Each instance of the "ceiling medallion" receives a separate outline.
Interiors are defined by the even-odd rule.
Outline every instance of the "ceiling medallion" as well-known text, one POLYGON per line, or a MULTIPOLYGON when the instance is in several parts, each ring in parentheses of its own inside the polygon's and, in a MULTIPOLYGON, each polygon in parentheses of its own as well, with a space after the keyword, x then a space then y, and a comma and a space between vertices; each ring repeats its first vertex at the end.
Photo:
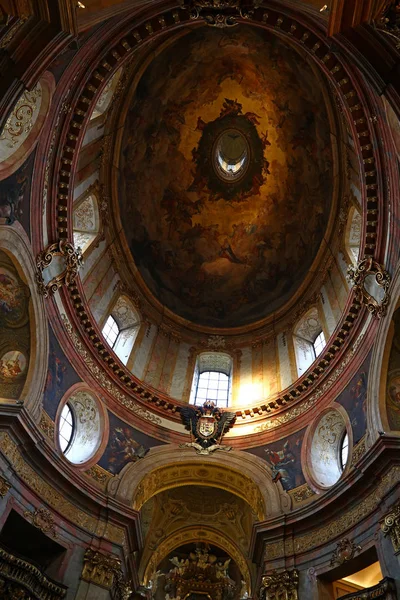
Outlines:
POLYGON ((270 144, 267 131, 260 137, 256 127, 260 123, 258 115, 252 112, 242 113, 242 105, 236 100, 226 98, 221 109, 219 117, 213 121, 207 122, 198 116, 197 128, 202 134, 197 147, 192 150, 192 154, 196 168, 194 179, 188 191, 201 193, 205 191, 209 193, 209 201, 216 201, 223 199, 234 202, 241 202, 251 196, 260 194, 260 189, 269 173, 269 162, 263 153, 270 144))
POLYGON ((261 5, 261 0, 183 0, 182 7, 189 10, 191 20, 203 19, 208 26, 220 28, 234 27, 239 24, 237 18, 248 19, 252 17, 255 9, 261 5))

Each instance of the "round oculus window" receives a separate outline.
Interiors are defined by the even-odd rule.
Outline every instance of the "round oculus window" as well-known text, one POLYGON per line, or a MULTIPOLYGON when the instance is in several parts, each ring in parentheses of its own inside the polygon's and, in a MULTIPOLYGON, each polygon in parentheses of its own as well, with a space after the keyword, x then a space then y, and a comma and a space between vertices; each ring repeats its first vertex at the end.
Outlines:
POLYGON ((233 128, 223 131, 218 137, 213 148, 213 159, 214 169, 217 175, 223 180, 229 182, 235 182, 243 177, 246 173, 250 157, 250 151, 248 142, 245 136, 238 130, 233 128))

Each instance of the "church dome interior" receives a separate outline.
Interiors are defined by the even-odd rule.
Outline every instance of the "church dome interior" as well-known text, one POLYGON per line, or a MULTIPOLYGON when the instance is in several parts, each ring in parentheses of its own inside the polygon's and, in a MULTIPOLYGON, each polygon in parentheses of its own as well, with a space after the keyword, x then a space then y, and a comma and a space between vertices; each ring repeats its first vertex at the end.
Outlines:
POLYGON ((36 0, 0 0, 0 515, 0 597, 45 600, 315 600, 397 598, 400 592, 400 259, 400 5, 398 0, 331 0, 326 4, 312 0, 36 0))

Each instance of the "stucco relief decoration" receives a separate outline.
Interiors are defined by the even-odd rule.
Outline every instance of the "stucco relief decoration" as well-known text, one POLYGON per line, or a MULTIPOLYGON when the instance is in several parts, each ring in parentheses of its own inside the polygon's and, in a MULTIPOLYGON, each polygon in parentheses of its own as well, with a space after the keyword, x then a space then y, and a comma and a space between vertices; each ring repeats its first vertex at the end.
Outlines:
POLYGON ((115 578, 121 572, 121 561, 115 557, 105 555, 97 551, 88 548, 85 552, 81 578, 86 581, 90 582, 110 590, 113 586, 115 578))
POLYGON ((400 49, 400 4, 399 0, 394 2, 390 2, 388 7, 387 5, 384 10, 380 18, 376 23, 376 26, 388 36, 391 38, 396 48, 396 49, 400 49))
POLYGON ((57 533, 55 529, 55 523, 54 518, 52 514, 49 510, 42 507, 36 509, 32 512, 27 509, 24 513, 24 517, 30 521, 36 528, 40 529, 43 533, 47 534, 51 534, 53 537, 57 537, 57 533))
POLYGON ((369 312, 375 317, 380 318, 385 315, 390 298, 388 291, 390 286, 391 278, 388 272, 384 270, 384 267, 371 258, 363 258, 356 266, 348 265, 348 279, 353 285, 356 296, 361 303, 365 304, 369 312))
POLYGON ((82 254, 79 248, 75 249, 73 245, 64 239, 58 242, 50 245, 48 248, 38 255, 36 263, 37 268, 36 279, 39 293, 45 297, 53 294, 63 285, 69 286, 73 284, 76 278, 79 269, 83 262, 82 254))
POLYGON ((317 484, 326 487, 333 485, 341 477, 341 470, 338 458, 340 441, 345 430, 345 423, 341 414, 335 410, 332 410, 322 416, 316 428, 312 438, 310 452, 312 472, 314 478, 317 484))
POLYGON ((331 566, 340 565, 353 559, 355 555, 361 551, 361 546, 357 545, 352 542, 346 537, 337 543, 336 548, 332 554, 330 564, 331 566))
POLYGON ((7 480, 3 477, 0 476, 0 495, 2 498, 5 497, 5 496, 11 488, 11 484, 7 482, 7 480))
POLYGON ((28 136, 38 116, 40 109, 42 97, 42 88, 40 82, 30 91, 24 91, 14 107, 4 126, 3 130, 0 134, 0 162, 7 159, 21 146, 28 136))
POLYGON ((90 243, 97 235, 99 228, 99 219, 96 199, 93 194, 89 194, 73 211, 73 238, 75 248, 81 248, 83 253, 90 243))
POLYGON ((238 18, 246 19, 250 18, 253 13, 253 9, 258 7, 262 2, 259 0, 252 0, 248 1, 238 0, 184 0, 181 4, 190 11, 190 17, 192 20, 203 19, 210 27, 224 28, 235 27, 238 23, 238 18))
POLYGON ((390 511, 385 517, 383 522, 381 524, 381 528, 382 532, 386 535, 390 535, 394 550, 396 554, 400 553, 400 502, 399 504, 394 505, 390 511))
POLYGON ((287 570, 280 573, 274 571, 269 575, 264 576, 262 579, 262 585, 260 589, 259 600, 298 600, 298 583, 299 579, 297 569, 287 570))

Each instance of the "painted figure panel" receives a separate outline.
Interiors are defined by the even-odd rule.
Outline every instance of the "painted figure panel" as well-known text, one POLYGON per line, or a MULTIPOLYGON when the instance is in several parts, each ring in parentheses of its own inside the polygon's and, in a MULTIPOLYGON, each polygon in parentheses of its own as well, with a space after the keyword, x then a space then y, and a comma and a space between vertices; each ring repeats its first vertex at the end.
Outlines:
POLYGON ((43 401, 43 407, 52 419, 54 420, 60 400, 68 389, 74 384, 80 382, 81 380, 73 368, 62 350, 56 337, 51 327, 49 327, 49 356, 48 369, 43 401))
POLYGON ((18 398, 23 388, 27 375, 29 362, 30 346, 29 301, 30 295, 29 288, 21 279, 11 260, 5 253, 0 251, 0 397, 7 398, 18 398))
POLYGON ((250 449, 247 451, 266 460, 271 469, 274 482, 280 481, 284 489, 287 491, 297 487, 305 483, 305 479, 303 473, 301 463, 301 451, 305 430, 305 428, 299 432, 265 446, 250 449))
POLYGON ((145 455, 152 446, 162 445, 163 443, 133 428, 110 412, 109 414, 110 434, 108 443, 104 453, 98 464, 114 474, 119 473, 124 466, 131 462, 135 462, 145 456, 145 455))
POLYGON ((352 379, 340 395, 336 398, 336 402, 342 405, 346 410, 349 416, 351 422, 353 433, 353 442, 355 444, 362 438, 366 431, 366 408, 367 390, 368 376, 371 354, 369 354, 360 368, 358 372, 352 379))

